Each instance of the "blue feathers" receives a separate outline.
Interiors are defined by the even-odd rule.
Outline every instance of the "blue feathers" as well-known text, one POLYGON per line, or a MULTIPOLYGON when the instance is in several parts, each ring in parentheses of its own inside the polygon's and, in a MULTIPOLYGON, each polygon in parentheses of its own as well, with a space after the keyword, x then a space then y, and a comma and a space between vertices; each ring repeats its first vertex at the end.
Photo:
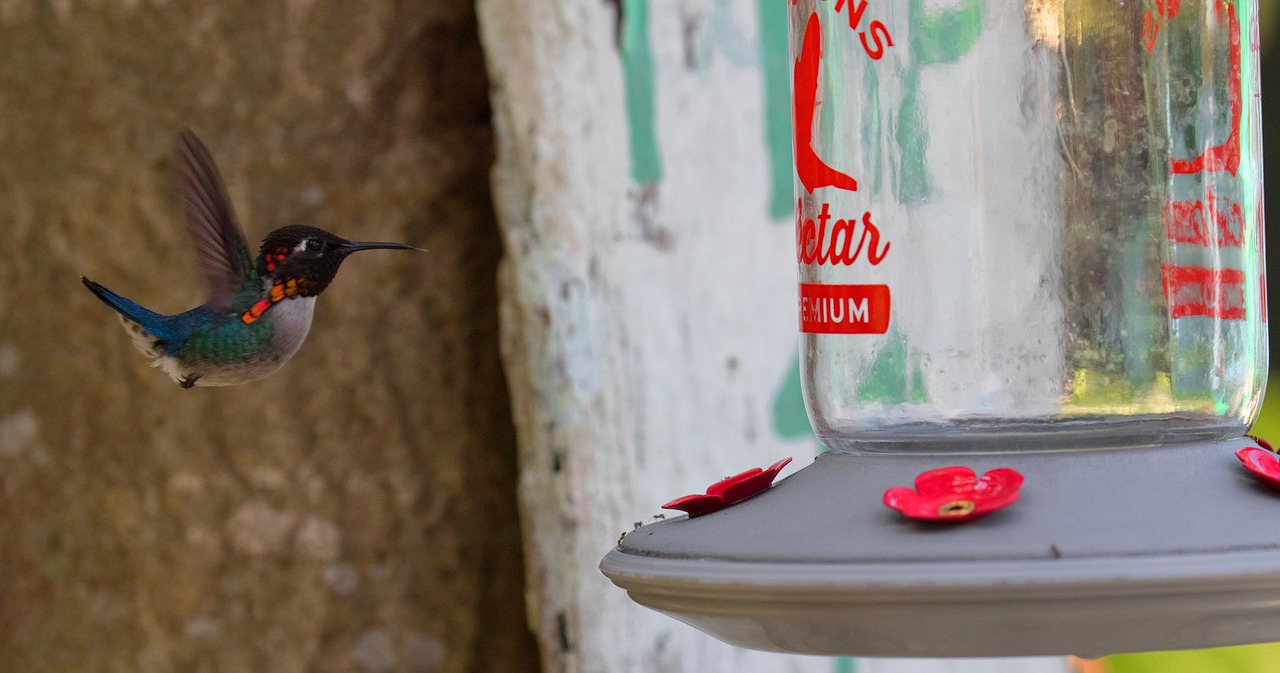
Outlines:
POLYGON ((177 335, 172 334, 167 323, 171 322, 168 316, 156 313, 82 276, 82 283, 102 301, 127 319, 137 324, 161 342, 169 341, 177 335))

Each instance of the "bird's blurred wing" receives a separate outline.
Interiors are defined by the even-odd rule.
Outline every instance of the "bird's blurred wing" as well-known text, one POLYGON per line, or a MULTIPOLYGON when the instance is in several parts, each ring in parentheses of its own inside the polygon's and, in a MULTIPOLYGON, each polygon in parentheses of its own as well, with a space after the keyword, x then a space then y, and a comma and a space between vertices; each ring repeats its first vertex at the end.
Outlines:
POLYGON ((182 173, 182 192, 188 230, 195 246, 200 265, 208 285, 208 303, 215 307, 228 307, 239 289, 257 275, 243 233, 236 221, 228 196, 208 150, 190 129, 182 129, 177 142, 177 153, 182 173))

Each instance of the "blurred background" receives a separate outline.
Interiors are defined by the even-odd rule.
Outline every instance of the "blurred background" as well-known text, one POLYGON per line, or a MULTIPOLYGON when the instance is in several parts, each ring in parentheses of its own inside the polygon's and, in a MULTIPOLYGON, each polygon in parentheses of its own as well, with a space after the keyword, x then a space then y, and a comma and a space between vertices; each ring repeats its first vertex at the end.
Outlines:
POLYGON ((0 407, 0 671, 536 671, 538 655, 526 622, 515 490, 515 437, 498 355, 495 274, 501 250, 487 184, 494 153, 486 77, 473 5, 455 2, 287 3, 0 2, 0 407), (351 239, 404 240, 431 253, 361 260, 324 294, 304 353, 279 376, 237 388, 180 390, 135 352, 114 317, 78 283, 83 273, 159 312, 179 312, 202 302, 204 291, 182 220, 172 157, 175 133, 193 127, 211 148, 252 246, 270 229, 292 222, 312 223, 351 239))
MULTIPOLYGON (((631 604, 593 568, 621 533, 669 498, 785 452, 813 455, 794 371, 794 312, 785 12, 781 0, 670 0, 281 2, 152 0, 0 0, 0 503, 0 672, 326 672, 759 670, 776 671, 889 671, 891 664, 742 653, 631 604), (218 163, 251 245, 277 225, 304 221, 354 240, 401 240, 431 252, 355 258, 320 300, 309 342, 281 373, 235 388, 180 390, 136 353, 112 314, 79 285, 83 274, 162 313, 186 310, 204 298, 176 192, 171 143, 183 125, 197 130, 218 163), (716 452, 730 433, 740 453, 716 452)), ((1280 644, 1201 652, 1127 656, 1071 664, 1088 671, 1280 671, 1280 644)), ((1266 115, 1267 101, 1280 98, 1279 4, 1262 0, 1265 152, 1280 166, 1280 115, 1266 115)), ((1280 439, 1280 396, 1272 395, 1256 432, 1280 439)), ((1280 204, 1280 169, 1267 176, 1269 201, 1280 204)), ((1280 274, 1271 274, 1269 296, 1280 297, 1280 274)), ((897 670, 946 670, 920 662, 897 670)))

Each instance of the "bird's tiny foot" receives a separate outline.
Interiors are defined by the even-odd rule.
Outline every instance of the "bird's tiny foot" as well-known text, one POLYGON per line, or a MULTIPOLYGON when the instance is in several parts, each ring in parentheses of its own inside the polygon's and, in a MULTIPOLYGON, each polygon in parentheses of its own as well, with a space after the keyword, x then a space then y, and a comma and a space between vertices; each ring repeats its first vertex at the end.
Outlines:
POLYGON ((200 378, 200 374, 191 374, 179 381, 179 385, 184 389, 189 389, 195 386, 198 379, 200 378))

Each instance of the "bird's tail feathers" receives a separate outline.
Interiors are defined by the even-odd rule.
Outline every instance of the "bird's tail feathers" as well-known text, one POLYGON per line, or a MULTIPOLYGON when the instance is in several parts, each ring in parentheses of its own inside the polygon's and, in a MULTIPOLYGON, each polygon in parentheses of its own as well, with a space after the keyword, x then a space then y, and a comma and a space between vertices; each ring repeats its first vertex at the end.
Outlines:
POLYGON ((135 324, 147 332, 152 338, 160 340, 167 340, 168 335, 163 333, 163 316, 143 307, 135 302, 117 294, 97 283, 87 278, 82 276, 82 283, 102 301, 121 315, 124 319, 135 324))

